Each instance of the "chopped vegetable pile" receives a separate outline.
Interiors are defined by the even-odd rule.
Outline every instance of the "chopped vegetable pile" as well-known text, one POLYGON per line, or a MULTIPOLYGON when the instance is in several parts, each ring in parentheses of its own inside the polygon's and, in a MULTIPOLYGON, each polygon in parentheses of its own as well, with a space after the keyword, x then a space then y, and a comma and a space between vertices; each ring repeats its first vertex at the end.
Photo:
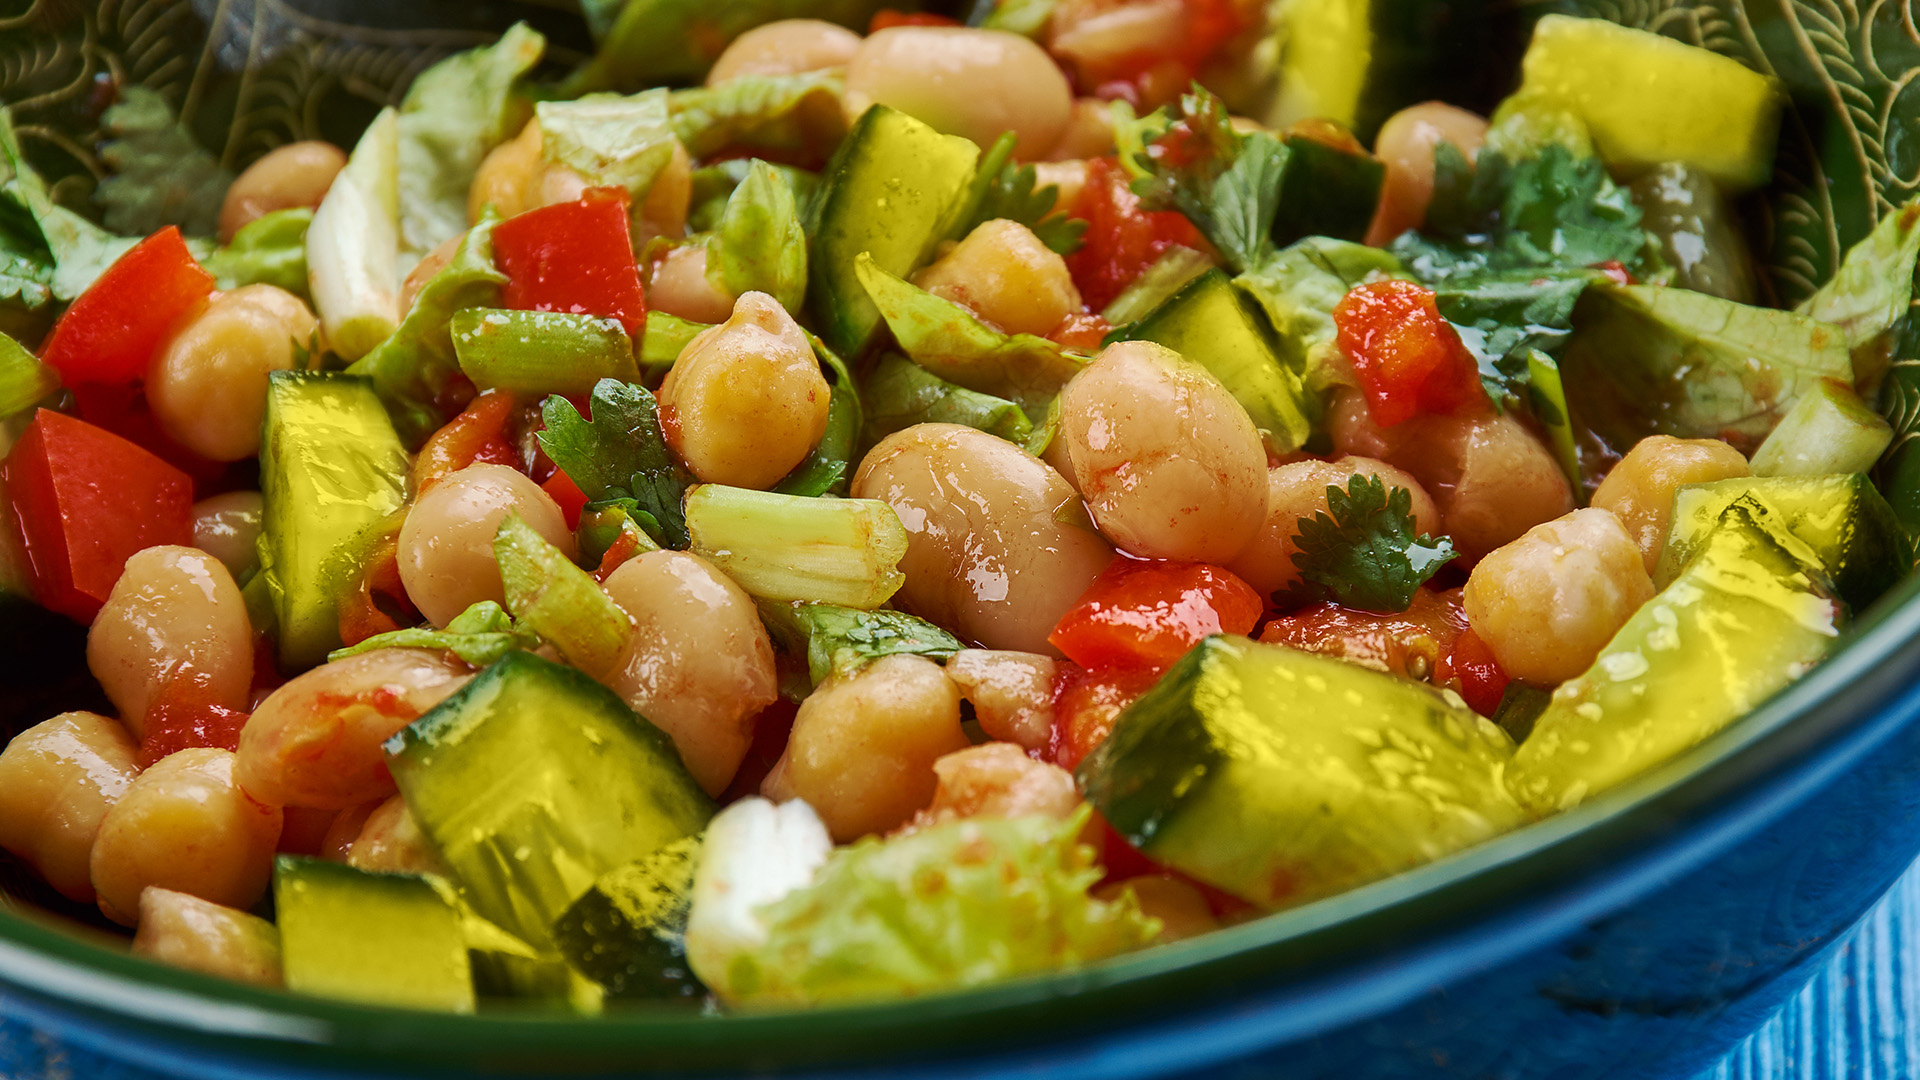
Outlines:
POLYGON ((528 1001, 590 1013, 653 1001, 738 1011, 886 1000, 1095 964, 1400 874, 1599 797, 1711 738, 1819 663, 1913 565, 1920 497, 1913 291, 1920 201, 1892 210, 1798 308, 1769 307, 1732 201, 1770 176, 1781 96, 1769 78, 1700 49, 1600 21, 1544 16, 1491 116, 1433 100, 1312 26, 1273 27, 1255 0, 1001 0, 907 12, 846 0, 705 5, 598 0, 582 5, 599 51, 569 72, 527 26, 433 66, 349 148, 308 141, 275 148, 236 176, 196 147, 160 93, 126 89, 111 106, 99 219, 56 200, 0 117, 0 614, 13 640, 55 642, 42 687, 20 688, 0 754, 0 847, 44 878, 48 902, 132 927, 134 952, 189 969, 363 1003, 466 1012, 528 1001), (200 196, 158 206, 136 179, 161 167, 200 196))

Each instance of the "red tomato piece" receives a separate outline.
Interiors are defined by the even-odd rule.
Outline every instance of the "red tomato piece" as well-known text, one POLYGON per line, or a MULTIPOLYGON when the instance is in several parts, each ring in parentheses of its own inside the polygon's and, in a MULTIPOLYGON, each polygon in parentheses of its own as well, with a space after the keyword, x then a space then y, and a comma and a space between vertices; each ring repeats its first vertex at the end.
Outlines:
POLYGON ((1468 705, 1483 716, 1492 716, 1497 709, 1511 678, 1499 664, 1488 646, 1469 627, 1456 639, 1450 658, 1452 670, 1459 683, 1459 692, 1468 705))
POLYGON ((128 383, 143 378, 153 354, 179 320, 199 306, 215 290, 215 278, 192 257, 177 227, 168 226, 137 244, 115 262, 77 298, 51 330, 41 357, 70 386, 83 382, 128 383))
POLYGON ((646 305, 629 232, 627 194, 619 188, 601 187, 588 189, 577 201, 541 207, 501 222, 493 232, 495 256, 509 279, 502 291, 502 305, 514 309, 574 313, 619 320, 637 346, 644 328, 646 305))
POLYGON ((1114 329, 1101 315, 1093 313, 1082 312, 1069 315, 1047 333, 1047 337, 1066 348, 1090 354, 1098 352, 1106 335, 1114 329))
POLYGON ((1245 635, 1254 629, 1262 611, 1261 597, 1249 586, 1224 568, 1207 564, 1138 560, 1117 556, 1062 618, 1048 640, 1076 663, 1089 668, 1128 667, 1160 671, 1175 662, 1203 638, 1218 633, 1245 635))
POLYGON ((88 624, 108 597, 129 556, 152 545, 191 545, 192 482, 184 473, 131 442, 77 419, 44 409, 37 413, 4 463, 4 478, 13 503, 13 527, 19 530, 32 568, 35 599, 44 606, 88 624))
POLYGON ((556 469, 547 481, 540 486, 558 505, 570 530, 577 530, 583 509, 589 499, 564 471, 556 469))
POLYGON ((1389 280, 1355 286, 1334 308, 1338 344, 1357 370, 1373 420, 1382 427, 1391 427, 1425 414, 1453 415, 1484 410, 1489 407, 1476 362, 1451 325, 1438 312, 1434 293, 1414 282, 1389 280))
POLYGON ((253 481, 234 482, 243 474, 242 463, 223 463, 204 458, 176 442, 160 427, 146 400, 143 386, 137 383, 110 383, 91 382, 72 385, 74 413, 82 420, 140 446, 187 474, 193 480, 196 499, 240 487, 254 487, 253 481))
POLYGON ((1055 720, 1048 757, 1061 767, 1071 771, 1107 738, 1119 713, 1149 689, 1157 679, 1156 673, 1139 669, 1117 668, 1091 671, 1067 664, 1055 678, 1055 720))
POLYGON ((931 13, 909 13, 891 8, 882 8, 876 12, 870 21, 868 34, 876 33, 882 30, 903 26, 921 26, 950 27, 964 25, 957 20, 949 17, 931 13))
POLYGON ((204 682, 189 669, 183 669, 170 678, 149 706, 145 718, 145 734, 141 745, 140 764, 143 769, 180 750, 196 748, 217 748, 237 752, 240 734, 250 713, 206 702, 204 682))
POLYGON ((1274 618, 1260 631, 1259 640, 1344 659, 1384 672, 1445 685, 1452 676, 1448 663, 1458 637, 1467 626, 1457 592, 1439 593, 1424 587, 1416 590, 1406 611, 1396 614, 1380 614, 1324 603, 1274 618))
POLYGON ((1170 248, 1177 245, 1203 249, 1206 244, 1190 221, 1177 211, 1149 211, 1141 209, 1138 197, 1131 191, 1126 174, 1114 157, 1089 160, 1086 184, 1070 214, 1089 222, 1082 247, 1064 260, 1089 309, 1099 312, 1170 248))

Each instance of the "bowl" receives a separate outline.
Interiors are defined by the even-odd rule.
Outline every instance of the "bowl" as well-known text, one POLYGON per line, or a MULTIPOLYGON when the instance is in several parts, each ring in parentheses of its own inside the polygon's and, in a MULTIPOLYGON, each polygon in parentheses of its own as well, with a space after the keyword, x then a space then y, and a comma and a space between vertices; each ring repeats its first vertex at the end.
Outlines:
MULTIPOLYGON (((809 1012, 713 1016, 641 1008, 592 1019, 532 1009, 457 1016, 374 1008, 247 987, 134 959, 84 911, 51 899, 17 866, 0 862, 0 1009, 73 1045, 179 1077, 526 1076, 647 1074, 974 1077, 1026 1074, 1118 1080, 1216 1070, 1224 1076, 1666 1078, 1702 1067, 1778 1008, 1920 851, 1920 591, 1911 580, 1864 614, 1829 661, 1745 719, 1659 768, 1564 814, 1389 880, 1209 935, 1077 970, 960 993, 809 1012)), ((151 85, 179 107, 206 163, 230 170, 281 140, 319 135, 350 143, 354 128, 430 62, 527 16, 569 50, 587 47, 577 17, 553 6, 339 1, 218 3, 35 1, 0 20, 0 96, 19 112, 23 143, 69 202, 84 201, 103 169, 91 152, 113 80, 151 85)), ((1842 9, 1788 1, 1742 6, 1723 0, 1570 0, 1514 6, 1450 1, 1464 24, 1487 19, 1486 42, 1523 40, 1526 21, 1550 11, 1611 17, 1740 57, 1779 76, 1792 95, 1776 182, 1750 206, 1774 299, 1791 304, 1826 276, 1847 246, 1920 184, 1920 40, 1895 4, 1842 9)), ((52 627, 46 641, 6 642, 0 684, 85 693, 52 677, 73 646, 52 627)), ((43 698, 10 691, 0 721, 43 705, 43 698)))

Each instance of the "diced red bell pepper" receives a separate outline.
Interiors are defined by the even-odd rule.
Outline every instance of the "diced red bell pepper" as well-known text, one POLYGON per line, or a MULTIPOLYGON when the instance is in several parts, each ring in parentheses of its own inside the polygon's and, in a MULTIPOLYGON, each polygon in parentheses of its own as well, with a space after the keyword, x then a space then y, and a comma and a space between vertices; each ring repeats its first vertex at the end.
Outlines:
POLYGON ((1087 178, 1078 200, 1068 213, 1089 223, 1080 249, 1064 258, 1088 308, 1095 311, 1103 309, 1169 248, 1179 245, 1205 250, 1205 242, 1190 221, 1177 211, 1146 211, 1130 188, 1126 174, 1114 157, 1089 160, 1087 178))
POLYGON ((82 420, 140 446, 187 474, 193 482, 197 499, 230 490, 255 486, 255 482, 244 478, 246 463, 217 462, 199 455, 178 443, 162 429, 146 398, 144 388, 140 383, 112 383, 88 382, 71 385, 75 414, 82 420))
POLYGON ((1064 664, 1056 677, 1054 726, 1047 758, 1070 771, 1106 740, 1119 713, 1148 690, 1158 678, 1155 672, 1136 668, 1115 668, 1089 670, 1064 664))
POLYGON ((557 469, 541 487, 558 505, 570 530, 577 530, 582 512, 588 500, 586 495, 564 471, 557 469))
POLYGON ((882 30, 903 26, 953 27, 963 25, 957 20, 950 17, 932 13, 906 12, 891 8, 882 8, 875 12, 869 23, 868 34, 876 33, 882 30))
POLYGON ((1424 587, 1416 589, 1405 612, 1382 614, 1343 607, 1332 603, 1318 604, 1274 618, 1260 631, 1259 640, 1340 658, 1400 676, 1447 685, 1454 675, 1448 663, 1458 638, 1467 625, 1457 591, 1440 592, 1424 587))
POLYGON ((411 471, 410 481, 415 493, 423 492, 446 476, 474 464, 498 464, 517 469, 521 467, 520 455, 510 440, 511 428, 519 403, 511 392, 494 390, 476 397, 454 418, 431 435, 421 449, 411 471))
POLYGON ((90 624, 132 555, 150 546, 192 544, 192 482, 184 473, 130 442, 78 419, 40 409, 5 461, 4 474, 13 509, 12 527, 19 529, 32 569, 35 599, 43 606, 90 624))
POLYGON ((1474 358, 1451 325, 1438 312, 1434 292, 1413 282, 1388 280, 1355 286, 1333 310, 1338 344, 1356 368, 1373 421, 1383 427, 1396 426, 1422 414, 1457 415, 1483 411, 1490 407, 1474 358))
POLYGON ((176 324, 205 301, 215 288, 215 278, 192 257, 177 227, 169 226, 135 245, 74 300, 47 338, 41 357, 69 387, 83 382, 127 383, 144 378, 152 356, 176 324))
POLYGON ((1468 705, 1481 715, 1491 717, 1498 707, 1511 678, 1500 665, 1489 647, 1470 627, 1456 639, 1450 658, 1452 670, 1459 683, 1459 692, 1468 705))
POLYGON ((188 667, 175 670, 149 704, 144 719, 145 730, 140 753, 140 764, 143 769, 178 751, 197 748, 216 748, 237 752, 240 734, 250 714, 245 711, 211 703, 206 680, 188 667))
POLYGON ((1203 638, 1218 633, 1245 635, 1254 630, 1264 606, 1257 592, 1226 569, 1207 564, 1139 560, 1117 556, 1059 622, 1048 640, 1077 664, 1090 668, 1127 667, 1159 671, 1174 663, 1203 638))
POLYGON ((619 320, 637 346, 644 327, 646 304, 629 232, 627 193, 618 187, 590 188, 576 201, 545 206, 513 217, 494 227, 493 240, 496 260, 509 279, 502 291, 502 305, 512 309, 575 313, 619 320))

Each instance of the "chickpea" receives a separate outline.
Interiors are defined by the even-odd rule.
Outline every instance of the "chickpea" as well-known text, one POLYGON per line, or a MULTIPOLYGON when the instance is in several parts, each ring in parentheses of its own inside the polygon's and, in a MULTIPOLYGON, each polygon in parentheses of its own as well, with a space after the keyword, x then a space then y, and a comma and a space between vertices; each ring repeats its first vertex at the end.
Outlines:
POLYGON ((361 831, 349 848, 346 860, 349 865, 368 872, 447 875, 447 869, 421 829, 402 796, 395 795, 377 806, 365 820, 361 831))
POLYGON ((1423 223, 1433 191, 1436 147, 1443 142, 1452 143, 1471 164, 1485 139, 1488 123, 1484 117, 1441 102, 1432 101, 1404 108, 1384 122, 1375 141, 1375 154, 1386 167, 1380 205, 1366 242, 1378 246, 1423 223))
POLYGON ((227 569, 211 555, 194 548, 160 545, 132 555, 88 633, 87 665, 136 738, 144 737, 146 713, 158 694, 180 679, 176 693, 191 694, 191 701, 246 711, 253 672, 253 639, 244 600, 227 569))
POLYGON ((690 155, 683 145, 676 141, 670 158, 654 179, 638 207, 635 246, 636 250, 655 237, 677 238, 685 235, 692 194, 692 163, 690 155))
POLYGON ((876 103, 894 107, 946 133, 963 136, 986 148, 1008 130, 1016 132, 1015 156, 1023 160, 1039 156, 1059 142, 1072 110, 1072 91, 1065 76, 1044 49, 1025 37, 1002 31, 949 27, 902 26, 882 30, 866 38, 848 65, 845 99, 846 113, 850 122, 876 103))
POLYGON ((271 212, 298 207, 317 208, 348 157, 340 148, 320 141, 301 141, 284 145, 267 153, 242 172, 225 193, 217 227, 221 243, 230 243, 236 233, 249 223, 271 212))
POLYGON ((976 718, 988 736, 1032 750, 1045 748, 1051 740, 1054 714, 1053 686, 1057 665, 1051 657, 1030 653, 967 648, 947 662, 945 671, 974 709, 976 718))
POLYGON ((102 820, 89 862, 101 912, 116 922, 131 926, 136 920, 142 890, 158 885, 228 907, 248 909, 261 899, 268 885, 282 822, 282 810, 251 798, 234 780, 234 754, 222 749, 184 749, 159 761, 136 778, 102 820))
POLYGON ((916 814, 907 828, 918 829, 966 818, 1011 818, 1032 815, 1043 815, 1064 819, 1072 815, 1082 801, 1072 775, 1058 766, 1031 758, 1023 748, 1009 742, 992 742, 959 750, 937 759, 931 766, 938 782, 931 804, 916 814))
POLYGON ((465 240, 465 233, 443 241, 425 254, 406 276, 402 284, 399 309, 403 316, 410 311, 420 292, 433 277, 450 264, 459 246, 465 240))
POLYGON ((707 275, 708 253, 703 245, 692 244, 670 249, 654 268, 647 292, 648 308, 698 323, 717 324, 725 321, 732 315, 735 299, 716 286, 707 275))
MULTIPOLYGON (((1067 124, 1060 138, 1046 155, 1050 162, 1080 165, 1084 174, 1084 160, 1106 156, 1115 153, 1115 141, 1111 103, 1097 98, 1077 98, 1073 103, 1067 124)), ((1062 198, 1056 205, 1064 208, 1072 203, 1063 189, 1062 198)), ((1036 183, 1036 188, 1050 182, 1044 170, 1038 170, 1042 176, 1036 183)))
POLYGON ((1066 3, 1056 7, 1048 26, 1048 50, 1073 67, 1082 86, 1095 86, 1112 80, 1139 64, 1139 57, 1165 53, 1169 42, 1179 42, 1189 36, 1187 5, 1181 0, 1143 0, 1120 4, 1066 3))
POLYGON ((103 819, 138 774, 136 742, 117 721, 89 712, 68 712, 22 731, 0 753, 0 847, 25 860, 61 895, 86 903, 95 897, 88 861, 103 819))
POLYGON ((1253 540, 1266 516, 1266 454, 1259 435, 1247 413, 1210 371, 1150 342, 1123 342, 1107 347, 1061 390, 1059 438, 1065 441, 1077 482, 1101 531, 1119 547, 1140 557, 1226 564, 1253 540))
POLYGON ((1549 449, 1510 412, 1469 417, 1422 416, 1385 430, 1374 425, 1359 392, 1338 393, 1329 409, 1328 423, 1335 448, 1344 453, 1375 458, 1407 471, 1423 485, 1440 512, 1444 530, 1469 563, 1518 537, 1531 527, 1573 510, 1572 489, 1549 449))
POLYGON ((1283 591, 1300 581, 1299 571, 1292 562, 1299 521, 1329 510, 1327 487, 1347 488, 1355 474, 1377 478, 1390 489, 1408 489, 1416 525, 1421 534, 1438 534, 1442 529, 1441 517, 1431 497, 1413 476, 1398 468, 1370 458, 1347 456, 1331 461, 1308 459, 1276 466, 1268 471, 1267 519, 1251 544, 1226 566, 1265 597, 1283 591))
POLYGON ((398 536, 398 559, 401 581, 414 604, 435 626, 444 626, 473 604, 487 600, 504 602, 504 590, 493 551, 494 536, 508 512, 517 513, 529 526, 571 558, 575 553, 575 540, 557 503, 527 476, 503 465, 476 464, 449 474, 418 495, 408 513, 398 536))
POLYGON ((1123 894, 1131 893, 1143 914, 1161 920, 1162 930, 1155 942, 1163 944, 1201 935, 1218 928, 1220 924, 1203 895, 1190 882, 1168 875, 1142 875, 1099 887, 1093 894, 1098 900, 1117 901, 1123 894))
POLYGON ((279 687, 253 711, 241 733, 236 768, 238 783, 256 798, 277 805, 343 810, 392 795, 396 791, 381 744, 464 685, 472 675, 469 669, 439 652, 421 649, 380 649, 316 667, 279 687))
POLYGON ((253 915, 158 886, 148 886, 139 897, 138 928, 131 947, 132 953, 180 968, 263 986, 276 987, 283 985, 278 929, 272 923, 253 915))
POLYGON ((1608 473, 1595 492, 1590 505, 1615 514, 1642 553, 1647 572, 1655 571, 1667 539, 1675 494, 1681 486, 1749 476, 1749 461, 1731 445, 1712 439, 1683 440, 1665 434, 1643 438, 1608 473))
POLYGON ((697 478, 704 482, 759 489, 771 487, 807 458, 826 430, 830 391, 811 347, 797 323, 770 295, 751 291, 737 300, 728 321, 699 333, 686 345, 659 389, 659 417, 665 439, 697 478))
POLYGON ((145 394, 157 421, 170 438, 201 456, 217 461, 239 461, 257 455, 270 373, 295 367, 295 346, 306 347, 319 324, 303 300, 275 286, 255 283, 218 296, 162 346, 150 368, 145 394))
POLYGON ((1023 333, 1044 336, 1070 315, 1082 311, 1082 299, 1061 256, 1046 247, 1030 229, 1011 220, 997 219, 980 224, 950 251, 915 276, 916 283, 929 292, 963 306, 1008 333, 1023 333))
POLYGON ((986 647, 1058 655, 1046 639, 1056 624, 1113 557, 1112 548, 1095 532, 1062 522, 1061 514, 1078 500, 1074 492, 1053 469, 1005 440, 961 425, 920 424, 886 437, 866 455, 851 485, 854 497, 880 499, 893 507, 909 534, 909 548, 899 565, 907 580, 894 602, 986 647))
POLYGON ((726 47, 707 74, 706 85, 712 87, 744 75, 784 76, 846 66, 860 46, 862 37, 846 28, 818 19, 795 18, 775 21, 747 31, 726 47))
POLYGON ((1530 529, 1522 537, 1488 554, 1473 570, 1462 596, 1469 624, 1493 652, 1503 668, 1515 678, 1541 686, 1556 685, 1585 671, 1612 637, 1655 592, 1636 545, 1615 516, 1606 510, 1587 508, 1530 529))
POLYGON ((344 863, 348 861, 353 846, 374 811, 385 805, 386 799, 368 802, 337 812, 319 846, 317 853, 319 857, 332 861, 344 863))
POLYGON ((1065 212, 1077 205, 1085 188, 1089 170, 1086 161, 1073 160, 1067 161, 1038 163, 1034 166, 1036 174, 1035 191, 1051 186, 1057 189, 1055 209, 1065 212))
POLYGON ((530 209, 529 189, 537 184, 544 167, 542 160, 543 137, 538 119, 530 119, 516 137, 492 149, 481 162, 470 185, 467 206, 469 221, 477 222, 489 204, 503 217, 511 217, 530 209))
POLYGON ((938 781, 932 765, 940 758, 970 745, 960 725, 959 692, 938 666, 922 657, 900 654, 884 657, 848 678, 833 677, 820 685, 800 706, 786 753, 787 777, 794 795, 815 809, 837 843, 846 843, 868 834, 886 832, 904 823, 933 800, 938 781))
POLYGON ((665 550, 644 553, 619 566, 605 581, 604 590, 634 621, 627 645, 605 682, 642 715, 670 736, 690 772, 710 795, 726 790, 752 743, 755 715, 779 696, 771 643, 751 598, 725 575, 697 555, 665 550))
POLYGON ((201 500, 192 505, 193 546, 217 558, 237 582, 258 566, 257 541, 262 528, 263 500, 258 491, 233 491, 201 500))

